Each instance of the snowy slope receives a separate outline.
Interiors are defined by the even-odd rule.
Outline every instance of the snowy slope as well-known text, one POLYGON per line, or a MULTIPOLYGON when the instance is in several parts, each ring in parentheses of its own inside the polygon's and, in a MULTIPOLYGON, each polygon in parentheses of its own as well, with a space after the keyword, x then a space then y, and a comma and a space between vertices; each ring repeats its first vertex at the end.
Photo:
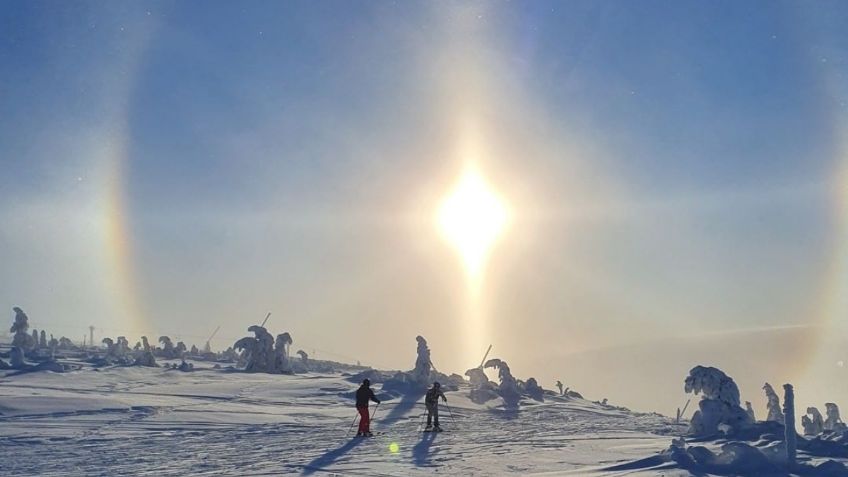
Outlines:
POLYGON ((108 368, 97 371, 89 367, 69 373, 33 373, 0 379, 0 467, 2 475, 414 475, 437 473, 447 475, 485 475, 562 473, 640 459, 668 447, 672 435, 680 430, 658 415, 636 415, 578 399, 553 398, 544 403, 524 402, 520 411, 504 411, 501 407, 476 405, 467 399, 467 389, 448 393, 450 409, 442 408, 443 434, 419 433, 423 401, 415 396, 384 401, 377 412, 373 429, 385 432, 374 439, 353 439, 345 435, 355 415, 350 398, 341 397, 357 387, 339 375, 265 375, 202 368, 209 364, 199 363, 195 372, 145 368, 108 368))

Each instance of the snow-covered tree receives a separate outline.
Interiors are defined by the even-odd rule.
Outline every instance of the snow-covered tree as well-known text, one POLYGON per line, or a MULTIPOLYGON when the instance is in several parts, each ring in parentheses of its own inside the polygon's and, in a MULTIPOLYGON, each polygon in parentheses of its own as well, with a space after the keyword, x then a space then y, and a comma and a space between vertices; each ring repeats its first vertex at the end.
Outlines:
POLYGON ((815 407, 808 407, 806 410, 806 414, 801 419, 804 430, 804 435, 813 436, 820 434, 824 431, 824 419, 819 410, 815 407))
POLYGON ((46 338, 46 332, 43 330, 41 330, 40 334, 39 347, 42 348, 47 349, 48 347, 48 342, 46 338))
POLYGON ((171 359, 176 357, 175 352, 175 348, 173 343, 170 337, 166 336, 160 336, 159 339, 160 344, 162 344, 162 356, 167 359, 171 359))
POLYGON ((20 307, 13 307, 15 314, 15 319, 9 331, 15 335, 13 335, 12 346, 20 349, 22 353, 26 354, 34 349, 36 342, 28 332, 29 326, 28 317, 20 307))
POLYGON ((120 357, 128 355, 130 350, 129 347, 129 343, 126 337, 122 336, 119 336, 115 345, 115 354, 120 357))
POLYGON ((33 328, 32 333, 33 350, 38 350, 39 346, 39 335, 37 330, 33 328))
POLYGON ((416 336, 417 346, 417 356, 414 369, 411 372, 413 380, 421 385, 427 386, 429 385, 431 370, 431 360, 430 351, 426 339, 421 336, 416 336))
POLYGON ((537 401, 544 401, 544 391, 535 378, 531 377, 527 381, 525 385, 525 393, 531 398, 537 401))
POLYGON ((234 348, 242 351, 242 359, 245 364, 245 370, 249 372, 267 372, 271 373, 275 372, 276 358, 274 347, 275 341, 272 335, 263 327, 256 325, 248 327, 248 332, 253 332, 255 336, 242 338, 235 343, 234 348))
POLYGON ((699 405, 700 410, 695 412, 690 422, 690 433, 699 436, 713 435, 722 430, 729 434, 740 430, 752 423, 750 417, 740 405, 740 395, 739 390, 733 379, 717 368, 711 367, 695 366, 686 378, 684 388, 686 393, 701 394, 699 405))
POLYGON ((751 421, 754 422, 756 421, 754 410, 750 401, 745 401, 746 408, 745 406, 746 413, 749 415, 751 421))
POLYGON ((277 335, 275 342, 274 357, 274 367, 267 372, 278 373, 282 372, 289 373, 291 372, 291 367, 289 357, 289 349, 293 341, 291 335, 287 332, 277 335))
POLYGON ((519 404, 521 393, 517 381, 512 375, 507 363, 497 358, 487 360, 483 368, 494 368, 498 370, 500 384, 498 388, 498 394, 503 398, 504 402, 507 407, 515 407, 519 404))
POLYGON ((564 385, 563 384, 560 380, 557 380, 556 385, 559 391, 560 396, 564 395, 563 388, 564 385))
POLYGON ((768 414, 766 420, 781 423, 779 424, 784 424, 784 416, 781 410, 779 397, 769 383, 764 383, 763 389, 766 395, 768 401, 767 404, 767 408, 768 414))
POLYGON ((785 422, 784 429, 785 433, 786 455, 786 462, 790 467, 794 467, 796 463, 797 435, 795 425, 794 396, 794 390, 792 384, 784 384, 784 402, 783 411, 785 422))
POLYGON ((846 425, 841 419, 838 406, 834 403, 826 403, 826 419, 824 425, 824 430, 843 432, 847 430, 846 425))
POLYGON ((158 367, 153 351, 150 347, 146 337, 142 337, 143 345, 139 344, 138 349, 134 351, 134 360, 133 365, 137 366, 152 367, 158 367))
POLYGON ((300 356, 302 361, 304 365, 308 364, 308 354, 303 350, 299 350, 295 353, 298 354, 300 356))

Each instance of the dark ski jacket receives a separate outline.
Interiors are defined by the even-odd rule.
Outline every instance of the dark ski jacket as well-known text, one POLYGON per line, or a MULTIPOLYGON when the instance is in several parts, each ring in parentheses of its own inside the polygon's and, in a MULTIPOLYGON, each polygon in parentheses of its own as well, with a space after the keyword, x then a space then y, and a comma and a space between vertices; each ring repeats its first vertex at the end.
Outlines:
POLYGON ((446 401, 445 393, 440 389, 436 389, 435 387, 427 391, 425 398, 425 404, 432 405, 437 404, 439 396, 446 401))
POLYGON ((373 401, 379 404, 380 400, 376 398, 375 394, 371 388, 363 385, 356 391, 356 407, 369 407, 369 401, 373 401))

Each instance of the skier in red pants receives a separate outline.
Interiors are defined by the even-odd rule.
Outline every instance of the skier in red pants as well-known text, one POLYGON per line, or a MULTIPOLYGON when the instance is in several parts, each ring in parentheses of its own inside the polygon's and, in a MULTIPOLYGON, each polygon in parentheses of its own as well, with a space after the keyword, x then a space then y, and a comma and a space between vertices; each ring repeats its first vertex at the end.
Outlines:
POLYGON ((361 386, 356 393, 356 407, 361 417, 358 428, 357 437, 370 437, 373 435, 370 431, 370 419, 369 404, 371 400, 379 404, 380 400, 376 398, 373 391, 370 387, 370 380, 364 379, 361 386))

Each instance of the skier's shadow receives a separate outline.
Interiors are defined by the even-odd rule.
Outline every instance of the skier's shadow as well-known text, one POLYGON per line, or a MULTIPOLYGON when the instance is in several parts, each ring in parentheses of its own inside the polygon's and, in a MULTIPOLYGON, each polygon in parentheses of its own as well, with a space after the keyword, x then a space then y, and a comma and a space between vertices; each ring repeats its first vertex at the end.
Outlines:
POLYGON ((419 467, 431 465, 430 460, 430 450, 435 438, 437 432, 425 432, 419 442, 412 448, 413 461, 415 465, 419 467))
POLYGON ((380 424, 384 426, 388 426, 393 424, 398 421, 411 411, 425 394, 425 391, 414 391, 403 395, 401 399, 392 409, 389 413, 379 420, 380 424))
POLYGON ((301 475, 311 475, 318 471, 322 471, 327 467, 331 465, 365 440, 361 438, 357 438, 349 441, 347 443, 320 456, 305 465, 301 475))

